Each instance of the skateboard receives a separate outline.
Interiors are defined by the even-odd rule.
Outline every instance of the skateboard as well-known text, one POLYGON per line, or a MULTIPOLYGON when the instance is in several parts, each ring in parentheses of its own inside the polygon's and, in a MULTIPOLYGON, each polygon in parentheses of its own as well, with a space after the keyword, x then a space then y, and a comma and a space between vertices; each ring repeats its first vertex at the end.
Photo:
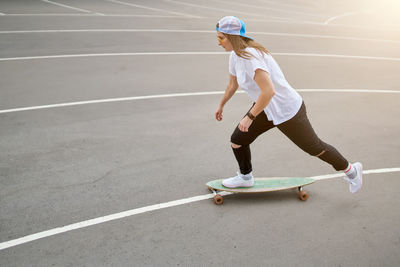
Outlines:
POLYGON ((223 204, 223 197, 218 192, 224 191, 236 193, 255 193, 276 191, 289 189, 294 188, 298 188, 298 196, 300 200, 305 201, 307 200, 309 196, 307 192, 303 190, 303 186, 305 186, 313 183, 315 180, 311 178, 255 178, 255 182, 253 187, 228 188, 222 185, 222 179, 215 180, 211 181, 206 184, 209 189, 214 195, 214 201, 217 206, 223 204))

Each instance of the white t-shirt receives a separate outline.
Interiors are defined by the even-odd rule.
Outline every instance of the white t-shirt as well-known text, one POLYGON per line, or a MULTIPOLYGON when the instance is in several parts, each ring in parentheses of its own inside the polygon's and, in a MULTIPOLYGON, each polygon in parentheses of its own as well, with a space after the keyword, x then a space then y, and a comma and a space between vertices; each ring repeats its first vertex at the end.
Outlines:
POLYGON ((286 80, 279 66, 272 56, 268 54, 260 52, 254 48, 247 47, 245 50, 255 56, 249 59, 245 59, 237 56, 234 51, 231 52, 229 62, 229 72, 233 75, 237 77, 237 81, 239 85, 249 96, 255 103, 261 91, 254 79, 255 71, 258 69, 268 72, 274 86, 275 94, 264 110, 269 120, 273 121, 274 125, 280 124, 294 117, 299 110, 303 101, 301 97, 290 85, 286 80))

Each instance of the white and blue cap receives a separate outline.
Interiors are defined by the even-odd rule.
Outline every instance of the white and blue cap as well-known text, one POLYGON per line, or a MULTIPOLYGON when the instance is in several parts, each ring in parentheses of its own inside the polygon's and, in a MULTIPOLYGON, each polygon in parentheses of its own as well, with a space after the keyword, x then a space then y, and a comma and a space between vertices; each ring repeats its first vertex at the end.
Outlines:
POLYGON ((237 35, 253 40, 253 39, 245 35, 245 23, 241 20, 238 18, 234 16, 226 16, 219 20, 218 25, 219 27, 216 28, 217 31, 228 34, 233 35, 237 35))

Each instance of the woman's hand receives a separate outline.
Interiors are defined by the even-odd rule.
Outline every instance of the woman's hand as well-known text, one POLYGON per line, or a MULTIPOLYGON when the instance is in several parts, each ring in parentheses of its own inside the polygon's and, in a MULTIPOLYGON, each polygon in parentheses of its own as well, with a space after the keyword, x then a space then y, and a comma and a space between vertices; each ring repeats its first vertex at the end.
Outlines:
POLYGON ((217 111, 215 112, 215 116, 216 120, 221 121, 223 118, 223 114, 222 116, 223 110, 223 108, 222 107, 218 107, 217 111))
POLYGON ((245 116, 240 122, 238 127, 240 131, 244 132, 248 132, 248 130, 253 121, 247 116, 245 116))

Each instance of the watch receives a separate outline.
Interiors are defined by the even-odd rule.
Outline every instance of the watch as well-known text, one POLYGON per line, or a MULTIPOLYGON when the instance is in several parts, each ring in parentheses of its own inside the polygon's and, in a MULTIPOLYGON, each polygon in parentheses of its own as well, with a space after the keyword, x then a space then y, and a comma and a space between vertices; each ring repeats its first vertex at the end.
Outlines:
POLYGON ((252 115, 250 111, 246 114, 251 120, 254 120, 256 117, 253 115, 252 115))

